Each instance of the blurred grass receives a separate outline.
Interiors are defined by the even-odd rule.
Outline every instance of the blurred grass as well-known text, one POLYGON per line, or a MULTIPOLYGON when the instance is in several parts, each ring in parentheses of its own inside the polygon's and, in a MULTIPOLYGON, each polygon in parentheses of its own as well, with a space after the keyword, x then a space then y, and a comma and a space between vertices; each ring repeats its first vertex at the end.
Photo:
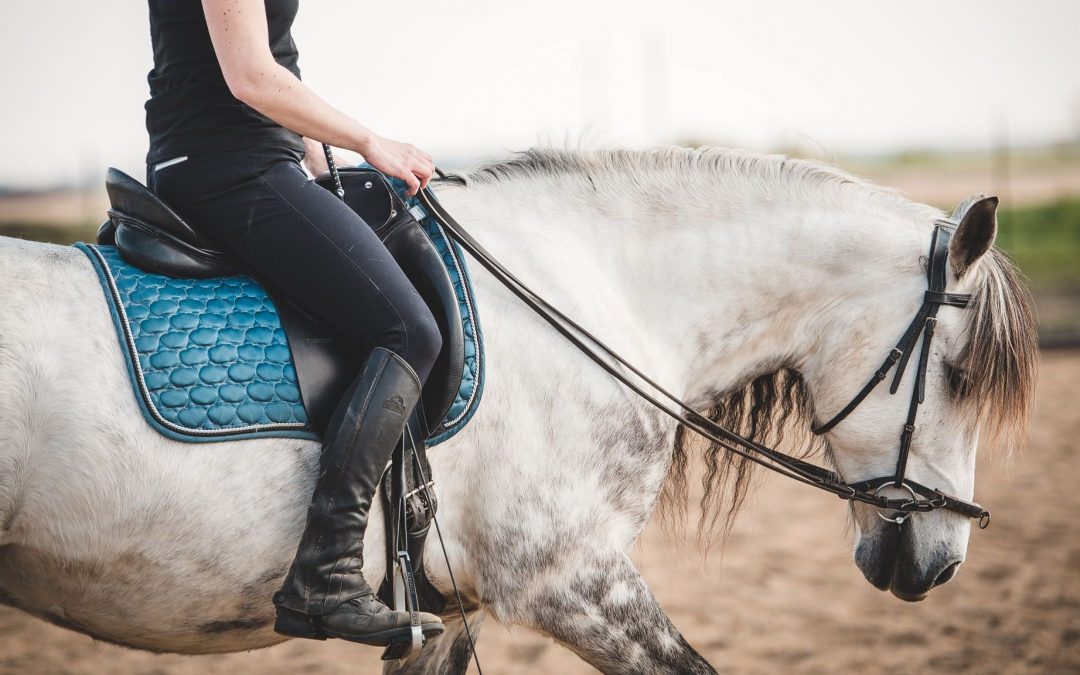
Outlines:
POLYGON ((1064 198, 1048 204, 1001 210, 999 214, 999 231, 997 245, 1010 255, 1031 281, 1036 291, 1071 292, 1080 293, 1080 198, 1064 198))
POLYGON ((63 224, 27 222, 0 222, 0 236, 5 236, 64 245, 70 244, 78 241, 93 242, 100 222, 90 222, 63 224))

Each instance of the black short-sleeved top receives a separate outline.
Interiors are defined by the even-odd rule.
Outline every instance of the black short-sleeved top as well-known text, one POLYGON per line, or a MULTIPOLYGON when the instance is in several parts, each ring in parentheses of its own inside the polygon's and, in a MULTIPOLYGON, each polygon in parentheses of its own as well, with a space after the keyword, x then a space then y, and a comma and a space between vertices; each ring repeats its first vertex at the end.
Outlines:
MULTIPOLYGON (((303 151, 302 139, 298 134, 286 129, 232 96, 223 76, 212 45, 200 0, 149 0, 149 14, 155 67, 148 74, 150 97, 146 104, 146 124, 150 139, 147 163, 155 163, 179 156, 252 147, 284 146, 303 151)), ((291 28, 300 0, 265 0, 270 48, 275 60, 299 78, 298 53, 291 35, 291 28)))

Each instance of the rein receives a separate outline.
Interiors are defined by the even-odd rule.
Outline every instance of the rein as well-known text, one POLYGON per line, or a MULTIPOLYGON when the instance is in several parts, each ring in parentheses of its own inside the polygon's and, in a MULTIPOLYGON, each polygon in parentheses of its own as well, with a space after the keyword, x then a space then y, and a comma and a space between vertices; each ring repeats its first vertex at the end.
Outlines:
POLYGON ((898 463, 895 475, 848 484, 835 472, 786 454, 751 440, 708 419, 657 383, 595 336, 538 295, 502 265, 442 207, 428 188, 422 188, 417 195, 428 211, 459 245, 539 316, 608 373, 656 408, 720 447, 779 474, 835 495, 844 500, 866 503, 877 508, 881 517, 901 525, 911 513, 944 509, 977 520, 981 529, 988 526, 991 514, 976 503, 966 501, 904 478, 918 405, 923 402, 930 344, 936 325, 936 314, 941 304, 965 308, 970 296, 945 293, 945 267, 949 241, 953 228, 943 223, 936 225, 932 240, 928 268, 928 287, 923 304, 903 336, 867 385, 833 419, 811 430, 816 434, 826 433, 850 414, 887 375, 896 364, 900 364, 890 390, 894 395, 919 338, 923 337, 915 386, 907 420, 902 432, 898 463), (878 492, 890 485, 906 490, 911 498, 890 498, 878 492), (667 400, 661 400, 627 375, 623 369, 630 371, 667 400), (887 516, 882 511, 894 512, 887 516))

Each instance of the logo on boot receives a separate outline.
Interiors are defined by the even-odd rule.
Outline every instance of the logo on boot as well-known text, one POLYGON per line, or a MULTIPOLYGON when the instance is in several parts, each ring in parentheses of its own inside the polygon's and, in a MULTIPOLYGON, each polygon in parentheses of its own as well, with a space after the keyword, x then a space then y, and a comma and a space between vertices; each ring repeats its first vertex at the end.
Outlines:
POLYGON ((383 406, 384 408, 403 415, 406 410, 406 408, 403 397, 399 395, 395 395, 385 401, 383 406))

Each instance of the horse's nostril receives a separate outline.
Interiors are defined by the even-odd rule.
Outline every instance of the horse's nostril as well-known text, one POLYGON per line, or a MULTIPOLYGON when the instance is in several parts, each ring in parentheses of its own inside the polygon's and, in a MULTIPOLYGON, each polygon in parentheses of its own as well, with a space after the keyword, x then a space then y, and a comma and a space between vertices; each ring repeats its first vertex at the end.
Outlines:
POLYGON ((958 570, 960 563, 958 562, 954 562, 943 570, 936 578, 934 584, 935 587, 945 584, 953 578, 958 570))

